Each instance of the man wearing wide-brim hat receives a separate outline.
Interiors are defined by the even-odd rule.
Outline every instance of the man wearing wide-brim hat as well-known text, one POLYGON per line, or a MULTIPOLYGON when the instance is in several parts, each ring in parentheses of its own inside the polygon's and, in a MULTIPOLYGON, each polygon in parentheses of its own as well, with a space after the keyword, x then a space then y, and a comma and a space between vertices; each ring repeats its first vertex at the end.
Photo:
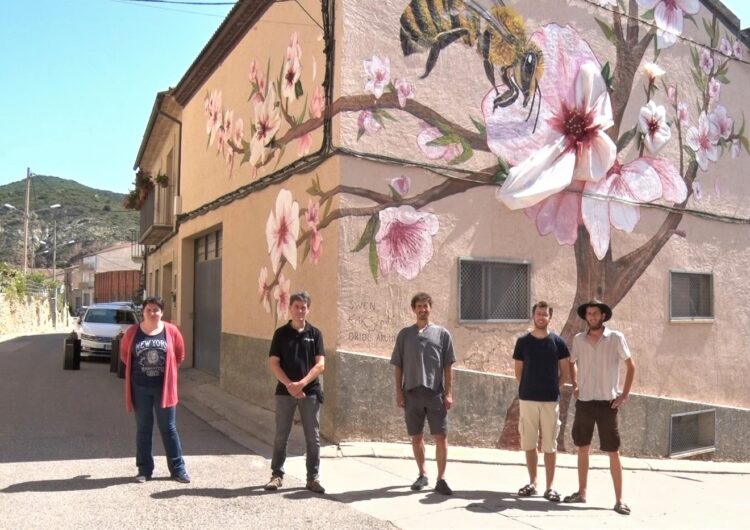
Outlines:
POLYGON ((635 365, 623 333, 604 326, 612 317, 612 309, 606 303, 594 299, 578 306, 577 313, 588 325, 587 331, 579 333, 573 338, 570 360, 571 364, 570 375, 574 395, 577 399, 572 434, 573 440, 578 449, 578 468, 579 490, 563 499, 566 503, 585 503, 587 494, 587 479, 589 464, 589 454, 595 425, 598 432, 602 451, 606 452, 610 459, 610 469, 613 480, 616 500, 614 511, 629 516, 630 508, 622 501, 622 467, 619 456, 620 440, 617 417, 619 408, 628 399, 635 373, 635 365), (619 365, 621 361, 625 363, 627 370, 623 389, 619 393, 619 365))

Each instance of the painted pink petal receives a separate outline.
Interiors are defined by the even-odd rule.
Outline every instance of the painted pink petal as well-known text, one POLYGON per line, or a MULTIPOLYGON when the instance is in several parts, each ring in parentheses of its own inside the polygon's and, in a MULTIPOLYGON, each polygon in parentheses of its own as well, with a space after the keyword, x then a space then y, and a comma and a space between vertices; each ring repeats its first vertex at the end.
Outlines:
POLYGON ((610 241, 610 229, 609 202, 606 197, 607 197, 611 183, 617 175, 616 174, 596 182, 587 182, 584 191, 584 195, 582 201, 581 210, 583 221, 590 235, 590 242, 597 257, 600 260, 604 258, 609 247, 610 241))
POLYGON ((576 182, 565 190, 548 198, 540 204, 536 218, 537 231, 542 235, 553 234, 560 245, 573 245, 577 239, 580 216, 581 194, 583 183, 576 182))
POLYGON ((687 197, 687 187, 685 182, 672 161, 664 158, 648 159, 650 165, 655 169, 661 180, 662 194, 661 198, 666 201, 674 203, 682 203, 687 197))
POLYGON ((575 152, 568 149, 566 137, 559 136, 555 142, 542 148, 523 162, 511 169, 504 184, 497 192, 497 197, 510 209, 526 208, 564 189, 571 183, 576 160, 575 152))

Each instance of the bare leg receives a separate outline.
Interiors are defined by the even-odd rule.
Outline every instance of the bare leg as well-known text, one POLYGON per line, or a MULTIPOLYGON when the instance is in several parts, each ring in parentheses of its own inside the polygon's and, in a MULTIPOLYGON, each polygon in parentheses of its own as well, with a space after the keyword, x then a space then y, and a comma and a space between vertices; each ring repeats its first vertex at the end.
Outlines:
POLYGON ((544 453, 544 461, 546 477, 546 490, 552 489, 554 481, 555 472, 556 464, 556 453, 544 453))
POLYGON ((622 501, 622 467, 618 451, 608 453, 610 460, 610 470, 613 482, 615 492, 616 500, 618 503, 622 501))
POLYGON ((412 436, 412 447, 414 456, 419 470, 419 474, 426 476, 425 461, 425 451, 424 436, 421 434, 412 436))
POLYGON ((447 462, 447 452, 448 450, 447 435, 435 435, 436 451, 436 456, 438 471, 438 480, 444 479, 447 462))
POLYGON ((578 469, 579 487, 578 491, 580 496, 584 499, 586 498, 587 484, 587 478, 589 467, 589 457, 590 445, 585 446, 578 447, 578 469))
POLYGON ((537 472, 538 460, 537 449, 532 449, 534 450, 525 451, 526 463, 527 468, 529 475, 529 482, 532 486, 536 487, 537 483, 537 472))

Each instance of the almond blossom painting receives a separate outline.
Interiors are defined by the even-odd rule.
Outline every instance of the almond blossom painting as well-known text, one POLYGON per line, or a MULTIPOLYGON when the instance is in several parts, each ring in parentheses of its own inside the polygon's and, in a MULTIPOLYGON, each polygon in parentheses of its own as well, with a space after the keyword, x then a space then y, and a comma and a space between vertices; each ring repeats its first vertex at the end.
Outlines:
POLYGON ((259 171, 273 172, 290 143, 301 158, 313 156, 312 133, 334 118, 355 131, 344 143, 348 154, 386 162, 389 169, 373 187, 333 186, 325 190, 315 173, 305 194, 280 188, 265 227, 269 265, 258 272, 259 302, 267 312, 283 317, 294 271, 321 263, 329 224, 359 218, 357 243, 347 250, 356 253, 369 270, 374 284, 400 279, 414 280, 431 265, 442 222, 433 205, 444 199, 482 187, 496 195, 498 212, 522 211, 538 233, 569 249, 577 267, 576 292, 561 335, 568 339, 582 326, 573 308, 595 295, 614 307, 621 301, 671 238, 682 235, 679 227, 688 204, 720 192, 718 178, 712 187, 700 184, 723 157, 737 158, 750 152, 743 115, 721 96, 745 47, 695 0, 602 0, 566 4, 567 12, 593 18, 591 26, 605 37, 592 46, 590 36, 569 20, 548 20, 532 25, 519 14, 523 2, 453 1, 452 17, 419 10, 417 1, 384 4, 383 12, 392 16, 391 33, 378 34, 348 76, 360 80, 357 90, 342 90, 335 100, 333 88, 319 81, 305 87, 301 72, 318 69, 312 54, 307 54, 297 33, 290 33, 287 46, 249 64, 247 104, 242 108, 227 108, 220 91, 212 90, 205 95, 206 145, 226 162, 228 176, 240 170, 256 179, 259 171), (455 58, 482 70, 482 79, 460 87, 430 82, 435 72, 455 58), (661 208, 660 224, 644 244, 624 252, 612 243, 638 230, 644 205, 661 208), (432 172, 439 182, 417 186, 398 170, 397 161, 432 172), (356 207, 337 208, 332 199, 343 194, 359 200, 356 207), (683 54, 689 49, 689 66, 675 73, 673 55, 683 54), (683 38, 687 28, 695 28, 702 38, 683 38), (393 152, 381 152, 382 145, 397 145, 393 152), (434 93, 449 94, 443 99, 430 98, 434 93))

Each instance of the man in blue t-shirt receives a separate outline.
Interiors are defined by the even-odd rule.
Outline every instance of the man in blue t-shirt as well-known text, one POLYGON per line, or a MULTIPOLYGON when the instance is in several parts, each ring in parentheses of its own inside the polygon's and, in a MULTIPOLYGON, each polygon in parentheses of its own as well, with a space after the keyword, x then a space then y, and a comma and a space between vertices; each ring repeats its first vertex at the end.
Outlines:
POLYGON ((545 498, 553 502, 560 502, 560 494, 553 489, 556 459, 556 441, 559 430, 559 403, 560 391, 568 376, 570 352, 562 338, 547 329, 554 310, 546 301, 539 301, 532 307, 532 331, 517 339, 513 355, 515 363, 515 374, 519 384, 519 405, 520 409, 519 428, 521 447, 525 453, 530 482, 519 490, 519 496, 527 497, 535 494, 537 485, 537 465, 538 461, 537 448, 540 430, 542 437, 542 447, 546 476, 545 498))

